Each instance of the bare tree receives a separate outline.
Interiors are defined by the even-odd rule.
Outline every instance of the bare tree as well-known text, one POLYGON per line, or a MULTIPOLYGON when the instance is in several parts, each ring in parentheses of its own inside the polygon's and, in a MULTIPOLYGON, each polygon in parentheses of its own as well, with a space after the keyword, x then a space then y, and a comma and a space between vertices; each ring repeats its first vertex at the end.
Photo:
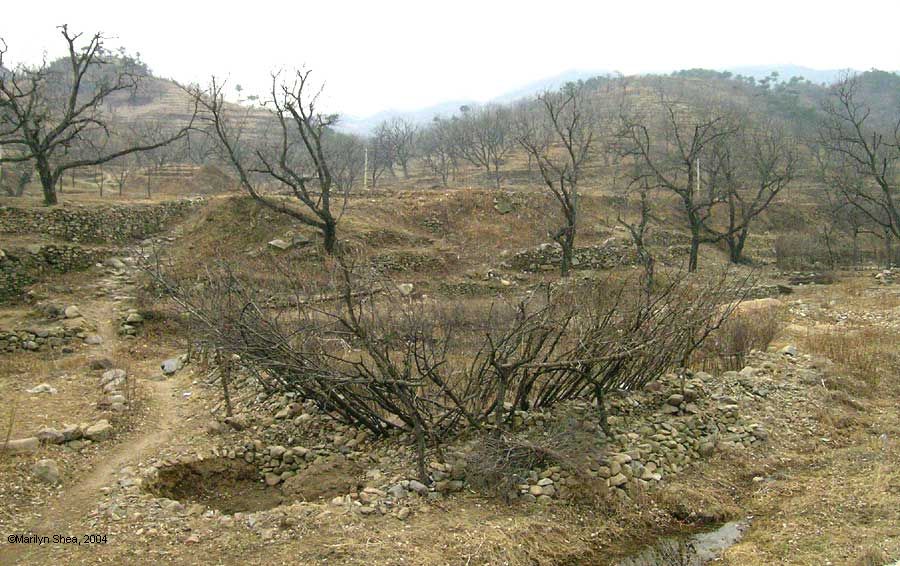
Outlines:
POLYGON ((401 166, 404 178, 408 178, 409 174, 408 165, 414 154, 416 147, 416 140, 418 129, 416 125, 409 121, 403 118, 396 117, 383 124, 387 135, 387 142, 390 147, 390 153, 394 161, 401 166))
POLYGON ((841 190, 850 204, 855 207, 882 231, 888 264, 893 260, 893 240, 900 237, 900 206, 897 201, 900 196, 900 114, 878 122, 872 115, 872 109, 861 100, 857 77, 850 75, 832 86, 831 98, 823 105, 825 116, 820 128, 819 141, 826 154, 826 159, 820 161, 826 179, 841 190))
POLYGON ((387 127, 386 123, 382 123, 376 129, 370 140, 369 149, 369 159, 371 170, 371 187, 375 188, 379 180, 385 172, 390 171, 393 177, 395 172, 393 168, 395 161, 393 150, 393 146, 390 139, 390 133, 387 127))
POLYGON ((428 128, 423 131, 419 137, 419 143, 424 164, 432 173, 439 177, 442 186, 447 187, 451 175, 457 168, 457 155, 454 149, 452 126, 450 122, 436 117, 428 128))
POLYGON ((701 183, 701 158, 718 142, 738 132, 739 126, 732 113, 728 108, 714 102, 692 106, 678 100, 659 89, 655 113, 649 118, 636 114, 623 116, 623 126, 620 133, 623 143, 624 155, 631 158, 638 166, 634 170, 632 182, 670 191, 679 198, 691 236, 691 243, 688 269, 693 272, 697 269, 700 244, 704 241, 704 224, 709 216, 711 207, 722 198, 713 185, 701 183))
POLYGON ((617 218, 618 223, 626 228, 629 232, 639 260, 645 269, 647 287, 652 288, 654 280, 655 266, 655 260, 648 246, 647 238, 650 219, 655 219, 652 210, 650 198, 651 188, 645 183, 638 189, 640 206, 638 220, 634 222, 627 221, 619 214, 617 218))
POLYGON ((557 92, 546 92, 538 97, 539 114, 525 117, 520 126, 517 138, 519 143, 537 164, 542 180, 559 204, 564 223, 552 237, 562 248, 560 271, 562 277, 568 277, 572 264, 577 227, 578 209, 578 184, 585 166, 590 156, 594 140, 593 119, 583 85, 570 83, 557 92))
POLYGON ((23 195, 33 177, 34 171, 33 165, 28 162, 18 162, 6 166, 0 165, 0 187, 7 196, 15 197, 19 197, 23 195))
POLYGON ((210 133, 217 139, 223 157, 232 167, 238 176, 240 186, 263 206, 284 214, 319 231, 323 239, 323 248, 328 255, 336 252, 338 222, 347 202, 345 193, 341 210, 336 215, 332 209, 332 198, 335 181, 325 139, 338 118, 336 114, 322 114, 318 109, 320 91, 311 94, 310 71, 301 69, 294 72, 291 77, 283 79, 280 73, 273 74, 267 106, 277 125, 277 138, 270 143, 258 142, 254 147, 250 140, 242 138, 247 110, 227 104, 223 96, 225 85, 212 78, 208 91, 192 88, 187 90, 204 111, 201 119, 208 124, 210 133), (287 201, 261 192, 256 173, 273 180, 288 191, 303 207, 290 206, 287 201))
MULTIPOLYGON (((0 75, 0 115, 4 116, 0 128, 0 146, 15 148, 16 152, 5 152, 0 162, 17 162, 32 161, 42 183, 45 205, 57 204, 57 185, 65 172, 79 168, 95 166, 128 154, 146 151, 164 146, 186 135, 196 114, 196 108, 191 112, 188 123, 167 137, 147 140, 110 152, 103 151, 95 146, 95 140, 111 136, 110 121, 104 110, 106 101, 112 94, 136 89, 142 77, 127 64, 129 60, 119 61, 104 50, 104 37, 99 33, 92 36, 86 45, 77 45, 83 34, 72 34, 64 24, 59 28, 68 48, 67 71, 61 76, 45 62, 36 67, 21 65, 0 75), (67 157, 65 149, 88 146, 92 151, 72 152, 67 157)), ((0 41, 0 68, 7 49, 5 42, 0 41)))
POLYGON ((330 130, 326 140, 327 158, 332 165, 334 182, 336 186, 344 195, 348 195, 360 179, 365 173, 365 141, 357 136, 344 134, 330 130))
POLYGON ((703 227, 707 234, 705 241, 712 243, 723 240, 727 245, 731 263, 741 263, 744 259, 743 251, 753 222, 797 176, 799 161, 794 141, 777 121, 757 116, 753 118, 747 117, 736 135, 723 137, 713 144, 710 152, 708 185, 720 193, 709 200, 713 214, 703 219, 703 227), (715 210, 725 207, 725 220, 721 227, 715 227, 715 210))
POLYGON ((456 151, 459 156, 477 167, 483 167, 488 174, 493 176, 497 188, 499 189, 502 181, 501 167, 504 163, 507 156, 517 143, 512 129, 512 115, 508 108, 498 105, 490 105, 476 110, 467 110, 454 122, 455 132, 456 151))

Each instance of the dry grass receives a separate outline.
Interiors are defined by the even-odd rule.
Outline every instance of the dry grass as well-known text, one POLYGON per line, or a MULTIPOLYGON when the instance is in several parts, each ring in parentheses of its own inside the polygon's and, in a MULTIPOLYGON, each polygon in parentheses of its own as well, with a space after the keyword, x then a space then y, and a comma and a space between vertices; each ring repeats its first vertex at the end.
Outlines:
POLYGON ((896 384, 898 372, 900 372, 900 333, 881 327, 872 326, 856 329, 840 330, 833 327, 829 331, 818 333, 801 338, 801 350, 823 356, 834 362, 855 380, 863 383, 870 392, 876 392, 885 380, 896 384))

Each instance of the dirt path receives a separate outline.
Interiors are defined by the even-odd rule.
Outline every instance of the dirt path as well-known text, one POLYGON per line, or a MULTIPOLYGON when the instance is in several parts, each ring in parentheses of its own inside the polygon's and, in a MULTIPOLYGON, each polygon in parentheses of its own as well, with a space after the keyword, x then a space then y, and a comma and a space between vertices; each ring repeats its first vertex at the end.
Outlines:
MULTIPOLYGON (((116 482, 117 472, 124 467, 138 462, 171 440, 175 431, 177 400, 177 380, 156 381, 145 378, 158 372, 154 361, 129 369, 130 375, 138 380, 139 385, 145 392, 146 417, 140 422, 138 429, 120 437, 115 447, 105 453, 87 475, 68 485, 50 504, 39 519, 23 531, 27 534, 51 537, 55 534, 75 535, 80 536, 97 504, 101 489, 116 482)), ((113 297, 128 294, 132 288, 124 283, 129 275, 109 276, 99 283, 109 294, 81 307, 84 315, 97 323, 97 332, 104 339, 100 349, 93 351, 92 355, 106 356, 115 360, 115 350, 121 339, 117 331, 116 302, 113 297)), ((47 557, 40 545, 4 544, 0 546, 0 564, 32 564, 41 562, 47 557)))

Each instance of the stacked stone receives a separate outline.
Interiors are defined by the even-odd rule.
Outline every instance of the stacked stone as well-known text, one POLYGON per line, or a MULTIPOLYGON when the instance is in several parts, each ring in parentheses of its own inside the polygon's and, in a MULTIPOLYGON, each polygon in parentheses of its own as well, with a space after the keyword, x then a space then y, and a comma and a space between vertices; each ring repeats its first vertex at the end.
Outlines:
POLYGON ((0 232, 11 234, 43 234, 74 242, 126 242, 160 232, 167 224, 181 217, 202 202, 198 200, 183 200, 150 205, 71 207, 61 207, 50 209, 0 207, 0 232))
POLYGON ((102 409, 110 410, 116 412, 124 412, 127 408, 128 403, 126 394, 127 382, 127 372, 122 369, 110 369, 102 374, 100 384, 102 391, 102 398, 98 405, 102 409))
MULTIPOLYGON (((573 269, 608 269, 618 266, 635 264, 637 259, 632 245, 623 240, 612 239, 601 245, 576 248, 573 254, 573 269)), ((545 243, 535 248, 521 251, 513 255, 507 264, 510 268, 523 271, 534 272, 557 269, 562 259, 562 249, 556 244, 545 243)))
POLYGON ((6 352, 11 353, 21 350, 32 351, 45 351, 49 349, 60 349, 65 348, 78 339, 83 339, 87 336, 82 329, 76 328, 55 327, 46 329, 4 330, 0 329, 0 353, 6 352))

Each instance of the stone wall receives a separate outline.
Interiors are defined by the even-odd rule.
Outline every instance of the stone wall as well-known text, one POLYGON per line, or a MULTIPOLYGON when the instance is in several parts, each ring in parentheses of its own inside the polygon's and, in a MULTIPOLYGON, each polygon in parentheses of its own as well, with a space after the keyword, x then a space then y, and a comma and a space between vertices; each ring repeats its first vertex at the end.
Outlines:
POLYGON ((70 245, 34 245, 19 249, 0 250, 0 303, 17 299, 23 297, 26 287, 36 282, 48 273, 61 273, 88 268, 108 255, 108 250, 70 245))
POLYGON ((62 349, 75 342, 80 342, 84 334, 82 330, 73 328, 56 327, 58 328, 40 329, 0 330, 0 354, 17 352, 21 350, 32 351, 44 351, 50 349, 62 349))
POLYGON ((0 207, 0 234, 38 234, 75 242, 106 243, 122 243, 143 238, 161 231, 168 223, 181 217, 203 201, 197 200, 182 200, 150 205, 106 205, 90 207, 27 208, 9 207, 0 207))

